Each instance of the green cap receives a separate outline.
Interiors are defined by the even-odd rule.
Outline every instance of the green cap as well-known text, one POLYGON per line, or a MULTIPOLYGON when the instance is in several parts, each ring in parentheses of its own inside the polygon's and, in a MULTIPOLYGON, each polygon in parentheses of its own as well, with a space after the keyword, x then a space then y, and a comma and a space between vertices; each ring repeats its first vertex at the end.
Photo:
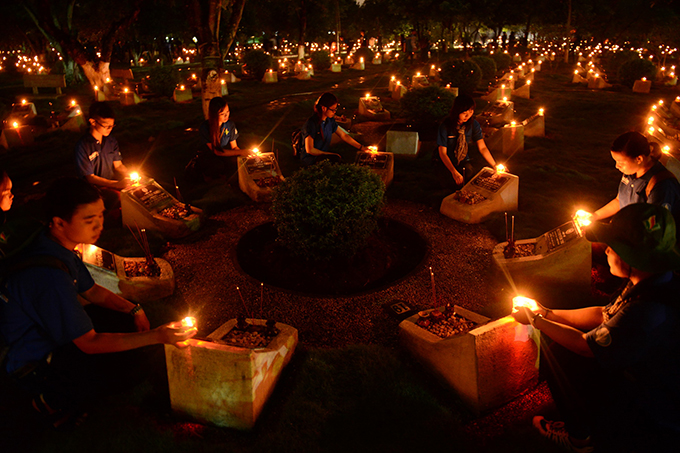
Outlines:
POLYGON ((586 228, 586 238, 592 242, 604 242, 615 251, 623 261, 634 268, 647 272, 657 273, 680 269, 680 251, 676 245, 676 226, 672 215, 669 210, 661 206, 643 203, 639 203, 626 206, 614 215, 610 223, 594 223, 586 228))

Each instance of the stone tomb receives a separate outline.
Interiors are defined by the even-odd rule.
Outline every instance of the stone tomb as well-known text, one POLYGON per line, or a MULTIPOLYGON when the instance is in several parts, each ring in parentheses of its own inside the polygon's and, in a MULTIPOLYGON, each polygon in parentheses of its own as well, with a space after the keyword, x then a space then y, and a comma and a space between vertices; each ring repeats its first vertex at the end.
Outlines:
POLYGON ((641 79, 635 81, 633 87, 632 91, 635 93, 649 93, 651 89, 652 85, 652 80, 641 79))
POLYGON ((386 121, 390 119, 390 112, 384 109, 378 96, 365 96, 359 99, 358 114, 364 117, 376 121, 386 121))
POLYGON ((493 321, 455 305, 454 309, 456 314, 476 324, 471 330, 447 338, 443 338, 416 324, 420 316, 418 313, 401 322, 399 334, 401 344, 413 354, 417 359, 456 391, 465 404, 477 415, 501 406, 536 385, 538 381, 539 347, 539 337, 532 327, 519 324, 510 315, 493 321))
MULTIPOLYGON (((200 422, 222 427, 249 429, 253 427, 267 400, 272 393, 284 367, 290 360, 298 342, 298 331, 286 324, 274 323, 275 335, 265 346, 254 348, 235 346, 229 335, 238 335, 237 320, 232 319, 220 327, 205 339, 187 339, 188 348, 179 349, 170 345, 165 346, 166 359, 171 406, 174 411, 188 416, 200 422)), ((248 330, 265 327, 265 320, 248 319, 248 330)))
POLYGON ((121 206, 123 223, 133 229, 137 227, 158 231, 168 238, 179 238, 184 237, 199 229, 203 221, 203 211, 196 207, 187 205, 178 201, 156 182, 152 179, 147 179, 146 181, 132 184, 121 191, 121 206))
POLYGON ((611 87, 611 84, 607 83, 602 77, 597 77, 593 76, 593 77, 588 78, 588 88, 591 89, 603 89, 611 87))
POLYGON ((15 147, 26 146, 32 144, 34 140, 32 128, 28 125, 20 126, 18 127, 11 127, 3 129, 0 135, 0 146, 8 150, 15 147))
POLYGON ((521 98, 526 99, 530 99, 531 97, 530 91, 531 83, 530 81, 526 81, 528 82, 523 85, 513 90, 512 91, 512 95, 521 98))
POLYGON ((284 180, 274 153, 259 153, 258 155, 245 157, 238 157, 238 176, 240 189, 251 198, 254 202, 267 202, 271 201, 272 191, 280 182, 284 180))
POLYGON ((394 171, 394 157, 393 153, 385 152, 366 152, 358 151, 355 162, 356 165, 369 168, 375 173, 378 174, 385 185, 385 188, 389 186, 393 179, 394 171))
POLYGON ((37 116, 37 112, 34 102, 29 102, 24 101, 20 103, 14 103, 10 115, 6 118, 5 123, 11 126, 12 122, 16 121, 20 124, 26 120, 33 118, 37 116))
POLYGON ((190 88, 186 88, 179 87, 174 90, 173 95, 173 99, 176 103, 189 102, 193 99, 193 95, 190 88))
POLYGON ((339 63, 332 63, 331 66, 331 71, 335 73, 340 73, 342 70, 342 65, 339 63))
POLYGON ((61 127, 60 125, 60 130, 64 130, 76 132, 80 132, 87 127, 86 122, 82 114, 78 114, 71 116, 71 114, 61 127))
POLYGON ((418 153, 419 147, 419 137, 418 132, 412 131, 395 131, 389 130, 386 135, 386 151, 390 153, 397 154, 413 155, 414 156, 418 153))
POLYGON ((680 180, 680 161, 673 156, 669 153, 663 152, 659 160, 676 178, 680 180))
POLYGON ((91 244, 78 244, 77 249, 82 253, 82 259, 96 283, 129 300, 139 303, 144 303, 156 300, 172 295, 175 288, 174 274, 171 265, 165 260, 158 258, 154 259, 160 270, 160 276, 142 276, 135 273, 134 269, 145 263, 146 259, 137 257, 132 258, 119 256, 91 244))
POLYGON ((278 73, 270 69, 270 70, 266 71, 263 77, 262 82, 267 83, 277 83, 278 81, 278 73))
POLYGON ((513 250, 506 250, 507 242, 499 243, 493 250, 493 260, 498 269, 506 275, 516 293, 535 299, 552 308, 575 308, 572 304, 590 296, 591 290, 591 243, 582 237, 576 224, 572 220, 536 238, 516 241, 513 250))
POLYGON ((500 87, 495 87, 490 93, 482 98, 490 102, 494 102, 504 99, 502 98, 510 99, 512 95, 512 88, 508 83, 507 87, 505 84, 500 87))
POLYGON ((484 128, 485 141, 489 149, 493 152, 500 152, 507 156, 511 156, 516 152, 524 150, 524 127, 522 123, 518 124, 514 122, 497 129, 495 128, 484 128))
POLYGON ((522 122, 524 130, 523 131, 524 137, 545 137, 545 119, 544 114, 536 113, 522 122))
POLYGON ((400 101, 400 100, 408 91, 408 89, 403 85, 399 82, 397 82, 393 91, 392 92, 392 99, 396 101, 400 101))
POLYGON ((514 103, 510 101, 499 100, 487 106, 476 119, 483 125, 497 127, 512 121, 514 116, 514 103))
POLYGON ((680 118, 680 96, 674 100, 671 104, 670 111, 676 118, 680 118))
POLYGON ((412 79, 412 88, 415 89, 421 88, 425 88, 430 86, 430 83, 426 75, 415 75, 412 79))
POLYGON ((486 166, 460 190, 444 198, 440 207, 440 212, 446 216, 464 223, 473 224, 482 222, 495 212, 514 211, 518 210, 518 199, 519 177, 506 172, 502 173, 497 172, 486 166))

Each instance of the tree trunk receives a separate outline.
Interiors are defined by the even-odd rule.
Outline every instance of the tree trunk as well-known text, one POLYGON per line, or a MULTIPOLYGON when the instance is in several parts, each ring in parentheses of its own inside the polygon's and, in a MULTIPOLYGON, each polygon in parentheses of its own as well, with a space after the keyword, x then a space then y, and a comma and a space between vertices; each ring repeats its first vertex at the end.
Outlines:
POLYGON ((298 55, 299 60, 304 60, 305 54, 305 42, 306 38, 307 18, 307 5, 306 0, 301 0, 300 7, 298 11, 299 21, 300 19, 299 28, 298 55))
POLYGON ((107 78, 110 79, 110 62, 98 61, 100 62, 86 61, 76 61, 81 67, 85 76, 94 89, 95 85, 98 89, 103 91, 107 96, 110 95, 109 87, 106 83, 107 78))

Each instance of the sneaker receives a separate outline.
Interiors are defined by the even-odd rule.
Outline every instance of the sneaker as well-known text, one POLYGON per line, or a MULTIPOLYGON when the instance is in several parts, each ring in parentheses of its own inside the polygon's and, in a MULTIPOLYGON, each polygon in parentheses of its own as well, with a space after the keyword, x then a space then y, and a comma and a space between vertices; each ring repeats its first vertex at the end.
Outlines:
POLYGON ((589 444, 580 447, 573 444, 563 422, 546 420, 543 416, 538 415, 533 418, 533 424, 540 433, 540 434, 558 445, 567 451, 578 453, 589 453, 594 451, 594 449, 590 442, 589 438, 585 441, 589 444))

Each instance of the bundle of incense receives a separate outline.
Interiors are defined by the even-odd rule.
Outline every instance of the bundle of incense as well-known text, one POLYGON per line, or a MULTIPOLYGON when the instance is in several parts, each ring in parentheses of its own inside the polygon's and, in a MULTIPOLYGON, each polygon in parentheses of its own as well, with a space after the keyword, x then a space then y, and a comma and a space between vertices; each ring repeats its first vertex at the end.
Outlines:
POLYGON ((150 247, 145 229, 140 229, 135 221, 135 226, 137 231, 137 235, 128 225, 129 230, 140 247, 144 253, 147 265, 151 267, 155 267, 157 265, 151 252, 150 247))

